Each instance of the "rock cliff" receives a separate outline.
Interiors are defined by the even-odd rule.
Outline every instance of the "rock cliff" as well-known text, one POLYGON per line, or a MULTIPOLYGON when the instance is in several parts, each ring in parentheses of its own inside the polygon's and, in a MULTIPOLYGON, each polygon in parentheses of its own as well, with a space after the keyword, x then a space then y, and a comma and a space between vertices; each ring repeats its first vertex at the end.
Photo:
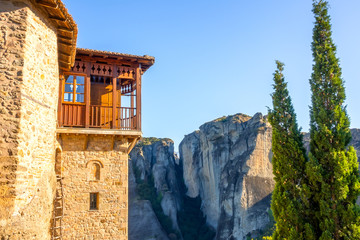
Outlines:
POLYGON ((185 136, 179 147, 180 159, 184 167, 184 180, 188 190, 187 194, 192 197, 200 196, 203 201, 202 210, 207 218, 207 222, 217 230, 216 239, 244 239, 248 236, 255 237, 269 222, 268 212, 274 183, 272 174, 271 153, 271 127, 259 112, 252 117, 241 114, 218 119, 200 126, 200 130, 185 136))
MULTIPOLYGON (((179 220, 179 214, 190 201, 184 201, 184 194, 193 199, 201 199, 201 210, 206 218, 206 222, 216 230, 216 240, 244 240, 248 237, 257 237, 268 227, 271 196, 274 185, 271 160, 271 127, 262 114, 258 113, 252 117, 241 114, 220 118, 202 125, 199 130, 185 136, 179 147, 180 157, 175 156, 173 142, 169 139, 145 139, 136 146, 130 155, 131 161, 129 165, 136 169, 130 168, 130 187, 129 240, 142 239, 164 240, 173 239, 197 239, 187 237, 182 225, 179 220), (143 200, 136 191, 136 174, 140 180, 152 179, 156 194, 155 198, 161 197, 160 203, 162 211, 170 220, 172 229, 177 234, 170 234, 164 227, 164 220, 159 220, 151 201, 143 200)), ((352 143, 360 156, 360 129, 351 129, 353 137, 352 143)), ((304 139, 305 145, 308 145, 309 135, 305 134, 304 139)))
POLYGON ((164 214, 170 218, 173 230, 180 232, 177 222, 177 212, 180 207, 180 196, 178 179, 176 177, 175 162, 174 145, 173 141, 169 139, 159 139, 152 138, 141 141, 130 153, 130 164, 129 178, 130 190, 129 201, 130 205, 129 218, 129 236, 130 240, 141 239, 150 239, 165 240, 169 239, 167 233, 158 220, 149 200, 142 200, 136 190, 136 177, 138 177, 138 181, 145 181, 150 179, 153 183, 158 195, 162 197, 160 204, 164 214))

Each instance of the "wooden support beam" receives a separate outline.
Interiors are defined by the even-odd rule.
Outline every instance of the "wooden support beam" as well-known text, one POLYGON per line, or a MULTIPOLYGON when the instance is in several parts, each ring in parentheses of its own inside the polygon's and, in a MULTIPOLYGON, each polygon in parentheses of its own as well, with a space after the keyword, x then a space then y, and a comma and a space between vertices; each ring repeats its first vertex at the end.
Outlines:
POLYGON ((36 0, 36 3, 41 6, 49 8, 56 9, 58 8, 58 5, 55 3, 43 2, 45 1, 40 0, 36 0))
POLYGON ((75 31, 67 28, 62 27, 58 27, 57 30, 65 32, 72 33, 75 31))
POLYGON ((131 142, 128 148, 127 153, 128 154, 130 154, 131 150, 135 147, 136 144, 139 139, 140 138, 134 138, 132 139, 133 140, 127 139, 131 141, 131 142))
POLYGON ((89 139, 89 135, 87 134, 86 133, 84 141, 83 150, 86 151, 88 146, 89 139))
POLYGON ((67 57, 71 57, 71 55, 62 51, 58 51, 58 53, 67 57))
POLYGON ((70 43, 60 40, 58 40, 58 43, 61 44, 68 46, 72 46, 74 44, 70 43))
POLYGON ((112 142, 111 145, 113 151, 115 147, 115 135, 112 135, 112 142))
POLYGON ((60 59, 58 61, 62 63, 71 67, 71 63, 69 61, 65 61, 60 59))
POLYGON ((65 22, 67 21, 67 18, 64 18, 56 16, 49 16, 49 19, 58 21, 65 22))
POLYGON ((71 41, 74 39, 71 37, 69 37, 61 35, 57 35, 58 39, 60 38, 61 39, 71 41))

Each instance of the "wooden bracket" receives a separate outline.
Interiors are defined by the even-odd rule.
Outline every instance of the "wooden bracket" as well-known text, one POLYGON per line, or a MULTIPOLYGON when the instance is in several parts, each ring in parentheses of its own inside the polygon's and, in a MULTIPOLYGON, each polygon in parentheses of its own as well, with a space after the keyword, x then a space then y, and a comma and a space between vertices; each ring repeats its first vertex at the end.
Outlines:
POLYGON ((56 3, 52 3, 46 2, 39 0, 38 0, 35 2, 41 6, 49 8, 56 9, 58 8, 58 5, 56 3))
POLYGON ((83 150, 86 151, 88 146, 89 139, 89 135, 87 134, 86 133, 84 141, 83 150))
POLYGON ((112 150, 114 150, 115 146, 115 137, 117 136, 113 135, 112 136, 112 140, 111 147, 112 145, 112 150))
POLYGON ((127 151, 127 154, 130 154, 131 151, 135 146, 139 139, 140 138, 134 138, 132 139, 127 151))

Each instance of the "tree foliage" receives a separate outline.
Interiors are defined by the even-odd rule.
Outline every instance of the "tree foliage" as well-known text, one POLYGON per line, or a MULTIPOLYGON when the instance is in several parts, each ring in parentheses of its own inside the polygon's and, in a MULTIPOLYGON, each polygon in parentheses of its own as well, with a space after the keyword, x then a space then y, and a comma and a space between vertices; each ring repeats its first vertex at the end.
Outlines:
POLYGON ((313 31, 312 49, 314 62, 312 75, 310 81, 312 96, 312 105, 310 109, 310 147, 309 160, 306 166, 306 172, 309 182, 305 190, 307 194, 307 207, 311 209, 309 222, 312 226, 313 235, 314 239, 360 239, 359 218, 359 210, 355 203, 359 193, 359 177, 356 153, 353 147, 348 145, 351 139, 351 135, 349 127, 350 123, 344 103, 345 97, 345 91, 338 59, 335 55, 336 48, 332 40, 330 17, 328 13, 328 2, 321 0, 315 0, 313 4, 313 12, 315 16, 315 25, 313 31))
POLYGON ((284 64, 277 60, 277 69, 274 74, 274 93, 272 94, 273 110, 269 110, 269 115, 268 119, 272 126, 272 143, 273 159, 272 157, 274 179, 276 183, 272 198, 272 204, 271 206, 276 223, 276 228, 273 234, 273 239, 275 240, 284 238, 298 240, 304 239, 305 214, 302 202, 302 197, 301 186, 304 182, 304 177, 306 157, 306 152, 302 140, 303 137, 296 121, 296 115, 287 88, 287 84, 284 79, 283 72, 284 64))
POLYGON ((282 75, 283 65, 278 62, 278 69, 274 75, 274 90, 273 99, 274 109, 269 114, 269 119, 273 127, 273 150, 274 154, 273 163, 276 185, 273 195, 272 208, 276 222, 276 229, 272 239, 310 239, 331 240, 360 239, 360 213, 356 200, 360 192, 360 182, 356 152, 352 146, 348 146, 351 139, 350 124, 344 103, 345 99, 345 91, 338 59, 336 57, 336 48, 332 40, 330 17, 328 13, 328 3, 324 0, 313 0, 313 12, 315 16, 315 22, 313 33, 312 49, 314 62, 312 75, 310 81, 312 96, 312 104, 310 108, 310 151, 307 159, 300 140, 301 135, 296 123, 295 114, 282 75))

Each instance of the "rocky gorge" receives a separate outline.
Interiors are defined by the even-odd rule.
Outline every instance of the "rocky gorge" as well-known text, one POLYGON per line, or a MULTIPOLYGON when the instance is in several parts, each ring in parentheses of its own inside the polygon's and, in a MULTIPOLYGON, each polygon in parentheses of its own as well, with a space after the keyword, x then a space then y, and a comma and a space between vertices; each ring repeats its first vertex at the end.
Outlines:
MULTIPOLYGON (((271 158, 271 126, 260 112, 251 117, 244 114, 238 114, 220 118, 204 124, 196 131, 185 136, 179 146, 179 157, 174 152, 174 144, 172 140, 168 139, 145 138, 140 141, 130 154, 129 175, 129 240, 139 239, 150 240, 195 239, 208 240, 212 239, 221 240, 243 240, 259 237, 267 229, 272 226, 270 209, 271 195, 274 185, 271 158)), ((360 149, 360 129, 352 129, 353 139, 351 144, 358 150, 360 149)), ((305 146, 309 139, 308 135, 304 136, 305 146)))

